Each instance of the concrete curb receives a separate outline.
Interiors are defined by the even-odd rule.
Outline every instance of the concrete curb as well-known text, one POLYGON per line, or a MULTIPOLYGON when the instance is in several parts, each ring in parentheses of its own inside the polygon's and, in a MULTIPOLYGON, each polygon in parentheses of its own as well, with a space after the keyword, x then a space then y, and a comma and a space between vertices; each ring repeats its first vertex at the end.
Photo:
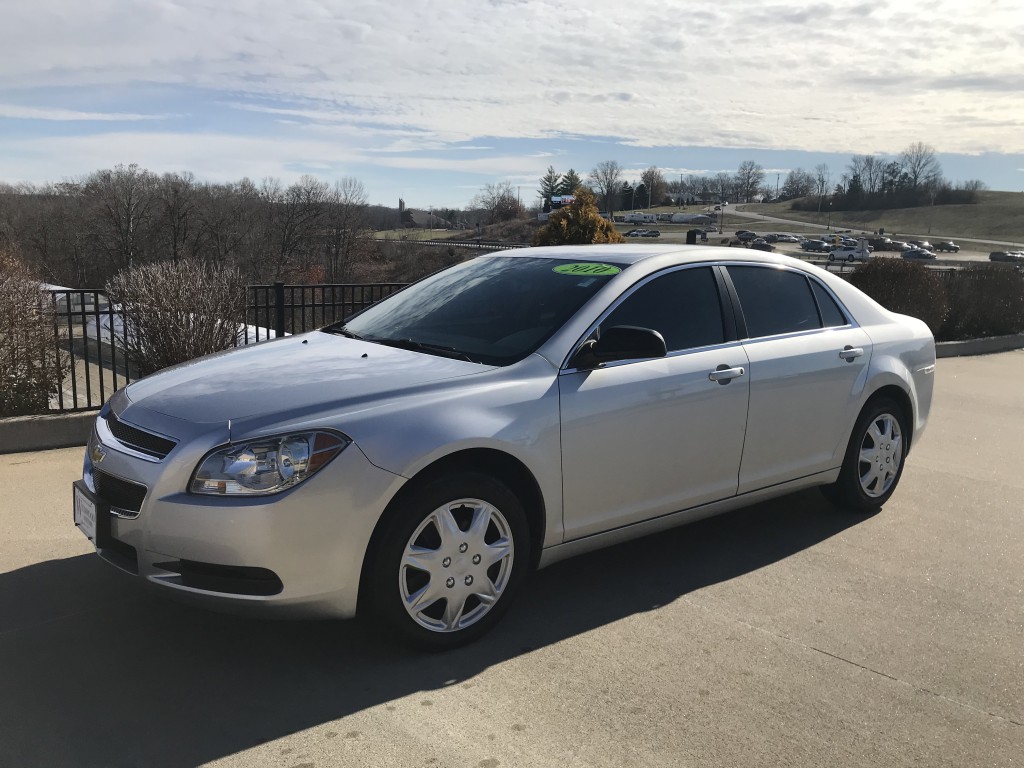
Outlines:
MULTIPOLYGON (((91 431, 97 410, 83 412, 19 417, 0 419, 0 454, 46 450, 85 445, 91 431)), ((936 358, 943 358, 989 354, 1024 348, 1024 333, 1004 336, 949 342, 936 343, 936 358)))
POLYGON ((44 450, 85 445, 89 436, 98 411, 85 411, 72 413, 17 417, 0 419, 0 454, 44 450))
POLYGON ((942 342, 936 343, 936 358, 942 358, 978 355, 996 353, 1024 348, 1024 333, 960 341, 942 342))

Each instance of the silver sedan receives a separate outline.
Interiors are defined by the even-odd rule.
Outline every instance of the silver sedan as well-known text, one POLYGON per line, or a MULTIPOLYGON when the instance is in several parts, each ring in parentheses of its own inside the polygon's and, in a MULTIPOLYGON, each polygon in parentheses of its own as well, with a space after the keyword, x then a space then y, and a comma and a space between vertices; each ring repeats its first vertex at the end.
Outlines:
POLYGON ((542 248, 479 257, 428 277, 355 316, 320 330, 198 360, 133 383, 116 394, 99 414, 74 491, 74 519, 102 558, 168 593, 218 606, 282 615, 349 617, 367 611, 419 644, 445 648, 475 639, 498 622, 527 573, 563 558, 812 486, 855 513, 879 508, 897 487, 908 451, 925 429, 932 393, 935 353, 932 335, 922 321, 887 311, 836 275, 788 257, 703 247, 633 245, 542 248))

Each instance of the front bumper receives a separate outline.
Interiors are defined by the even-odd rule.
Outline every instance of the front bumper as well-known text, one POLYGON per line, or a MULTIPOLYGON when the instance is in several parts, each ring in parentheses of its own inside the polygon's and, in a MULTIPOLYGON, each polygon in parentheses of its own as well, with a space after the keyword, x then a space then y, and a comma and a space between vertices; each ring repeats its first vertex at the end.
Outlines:
MULTIPOLYGON (((206 451, 225 441, 215 430, 182 441, 160 461, 131 452, 102 428, 94 431, 87 447, 83 479, 75 485, 97 503, 96 545, 99 556, 123 570, 179 597, 230 610, 299 617, 350 617, 355 614, 362 566, 370 538, 379 517, 405 479, 372 465, 353 443, 320 472, 292 490, 268 497, 238 498, 198 496, 185 492, 193 470, 206 451), (91 457, 102 454, 102 462, 96 465, 91 457)), ((153 413, 120 413, 122 421, 134 417, 136 426, 153 429, 153 413)), ((163 434, 172 434, 173 425, 161 425, 163 434)))

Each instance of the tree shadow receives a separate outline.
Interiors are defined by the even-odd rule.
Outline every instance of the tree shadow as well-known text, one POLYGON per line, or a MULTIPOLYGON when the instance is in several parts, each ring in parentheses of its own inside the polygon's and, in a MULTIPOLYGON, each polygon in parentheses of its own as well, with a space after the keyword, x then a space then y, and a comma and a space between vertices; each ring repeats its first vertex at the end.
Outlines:
POLYGON ((467 648, 441 654, 425 654, 397 644, 364 622, 269 622, 212 613, 164 599, 90 555, 45 562, 0 575, 0 762, 7 765, 88 766, 175 766, 200 764, 412 694, 467 680, 494 664, 635 614, 655 609, 701 588, 757 570, 829 538, 865 518, 840 513, 811 490, 562 562, 533 575, 500 626, 483 640, 467 648))

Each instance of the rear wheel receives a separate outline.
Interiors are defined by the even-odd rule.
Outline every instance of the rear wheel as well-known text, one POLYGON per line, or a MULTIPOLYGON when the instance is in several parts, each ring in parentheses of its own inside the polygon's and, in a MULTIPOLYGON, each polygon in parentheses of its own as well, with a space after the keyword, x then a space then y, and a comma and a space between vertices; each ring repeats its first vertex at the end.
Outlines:
POLYGON ((866 512, 878 509, 891 497, 901 477, 905 460, 907 444, 906 417, 901 407, 890 398, 880 397, 869 402, 859 417, 852 433, 839 477, 835 483, 822 489, 826 496, 838 505, 855 512, 866 512))
POLYGON ((372 588, 375 613, 418 645, 439 648, 455 647, 477 639, 495 625, 507 609, 514 592, 525 575, 530 558, 526 518, 518 498, 507 486, 492 477, 467 471, 435 480, 405 498, 384 534, 372 569, 372 588))

